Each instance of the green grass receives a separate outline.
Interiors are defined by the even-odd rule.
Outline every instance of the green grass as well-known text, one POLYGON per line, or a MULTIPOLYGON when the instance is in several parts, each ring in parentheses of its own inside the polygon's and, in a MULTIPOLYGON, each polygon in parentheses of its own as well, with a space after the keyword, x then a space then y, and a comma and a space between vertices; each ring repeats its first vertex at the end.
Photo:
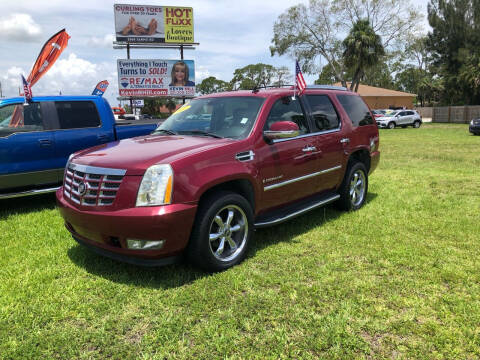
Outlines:
POLYGON ((351 213, 338 212, 332 207, 323 208, 276 227, 257 231, 248 258, 240 265, 223 273, 207 274, 183 264, 160 268, 143 268, 119 263, 97 256, 74 242, 64 228, 52 196, 0 201, 0 359, 61 359, 152 359, 269 359, 288 358, 319 359, 382 358, 475 359, 480 357, 480 137, 469 136, 466 125, 427 124, 418 129, 380 130, 382 159, 379 166, 370 178, 368 203, 359 211, 351 213))

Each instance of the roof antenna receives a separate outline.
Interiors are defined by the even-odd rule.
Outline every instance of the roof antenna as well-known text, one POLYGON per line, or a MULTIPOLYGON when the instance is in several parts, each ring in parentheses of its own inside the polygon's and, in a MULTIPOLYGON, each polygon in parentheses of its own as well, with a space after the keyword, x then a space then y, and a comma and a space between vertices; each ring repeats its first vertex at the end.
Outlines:
POLYGON ((259 88, 256 84, 252 90, 252 94, 253 93, 255 94, 259 92, 259 88))

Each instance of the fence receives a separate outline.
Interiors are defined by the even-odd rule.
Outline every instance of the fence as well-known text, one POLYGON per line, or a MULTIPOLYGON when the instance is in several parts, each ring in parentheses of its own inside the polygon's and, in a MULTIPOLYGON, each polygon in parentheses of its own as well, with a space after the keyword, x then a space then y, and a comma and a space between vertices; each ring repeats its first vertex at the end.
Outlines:
POLYGON ((468 123, 474 118, 480 118, 480 106, 449 106, 447 107, 433 107, 416 108, 423 117, 432 117, 432 122, 443 123, 468 123))

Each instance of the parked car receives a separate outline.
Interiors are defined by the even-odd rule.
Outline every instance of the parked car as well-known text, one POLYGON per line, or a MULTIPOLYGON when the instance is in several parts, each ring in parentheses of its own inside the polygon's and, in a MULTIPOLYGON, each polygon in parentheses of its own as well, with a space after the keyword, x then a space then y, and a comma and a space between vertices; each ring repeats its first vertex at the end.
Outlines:
POLYGON ((469 132, 473 134, 474 135, 480 135, 480 118, 475 119, 471 120, 469 127, 469 132))
POLYGON ((422 123, 422 119, 418 112, 414 110, 395 110, 391 112, 387 112, 383 117, 376 118, 376 122, 378 127, 382 128, 386 128, 393 129, 398 126, 404 127, 411 126, 415 128, 419 128, 422 123))
POLYGON ((121 107, 112 107, 112 109, 114 116, 115 120, 117 120, 121 118, 119 117, 123 115, 127 112, 121 107))
POLYGON ((24 98, 1 99, 0 107, 0 199, 22 196, 55 191, 62 183, 65 165, 70 154, 84 148, 130 137, 149 134, 157 127, 156 121, 134 125, 124 121, 115 122, 110 106, 105 98, 96 96, 53 96, 49 97, 35 97, 30 104, 24 106, 24 98))
POLYGON ((81 151, 73 155, 67 163, 63 187, 57 191, 57 202, 66 227, 76 241, 105 256, 134 264, 157 265, 172 263, 185 254, 190 261, 207 270, 219 271, 239 263, 245 257, 254 229, 274 225, 334 201, 344 210, 357 210, 366 202, 368 187, 368 177, 376 168, 380 158, 378 129, 368 108, 360 96, 343 88, 307 88, 303 97, 293 97, 293 88, 230 92, 206 95, 192 100, 167 119, 153 134, 81 151))
POLYGON ((382 117, 384 114, 385 113, 380 110, 371 110, 372 114, 374 117, 375 118, 382 117))

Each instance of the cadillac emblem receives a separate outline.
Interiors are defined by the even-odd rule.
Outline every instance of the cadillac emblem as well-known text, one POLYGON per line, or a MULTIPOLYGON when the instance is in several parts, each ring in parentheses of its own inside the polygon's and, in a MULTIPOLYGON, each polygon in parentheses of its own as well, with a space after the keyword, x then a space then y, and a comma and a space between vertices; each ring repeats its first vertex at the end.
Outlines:
POLYGON ((78 186, 78 191, 80 196, 84 196, 86 194, 87 190, 87 186, 84 182, 80 182, 78 186))

